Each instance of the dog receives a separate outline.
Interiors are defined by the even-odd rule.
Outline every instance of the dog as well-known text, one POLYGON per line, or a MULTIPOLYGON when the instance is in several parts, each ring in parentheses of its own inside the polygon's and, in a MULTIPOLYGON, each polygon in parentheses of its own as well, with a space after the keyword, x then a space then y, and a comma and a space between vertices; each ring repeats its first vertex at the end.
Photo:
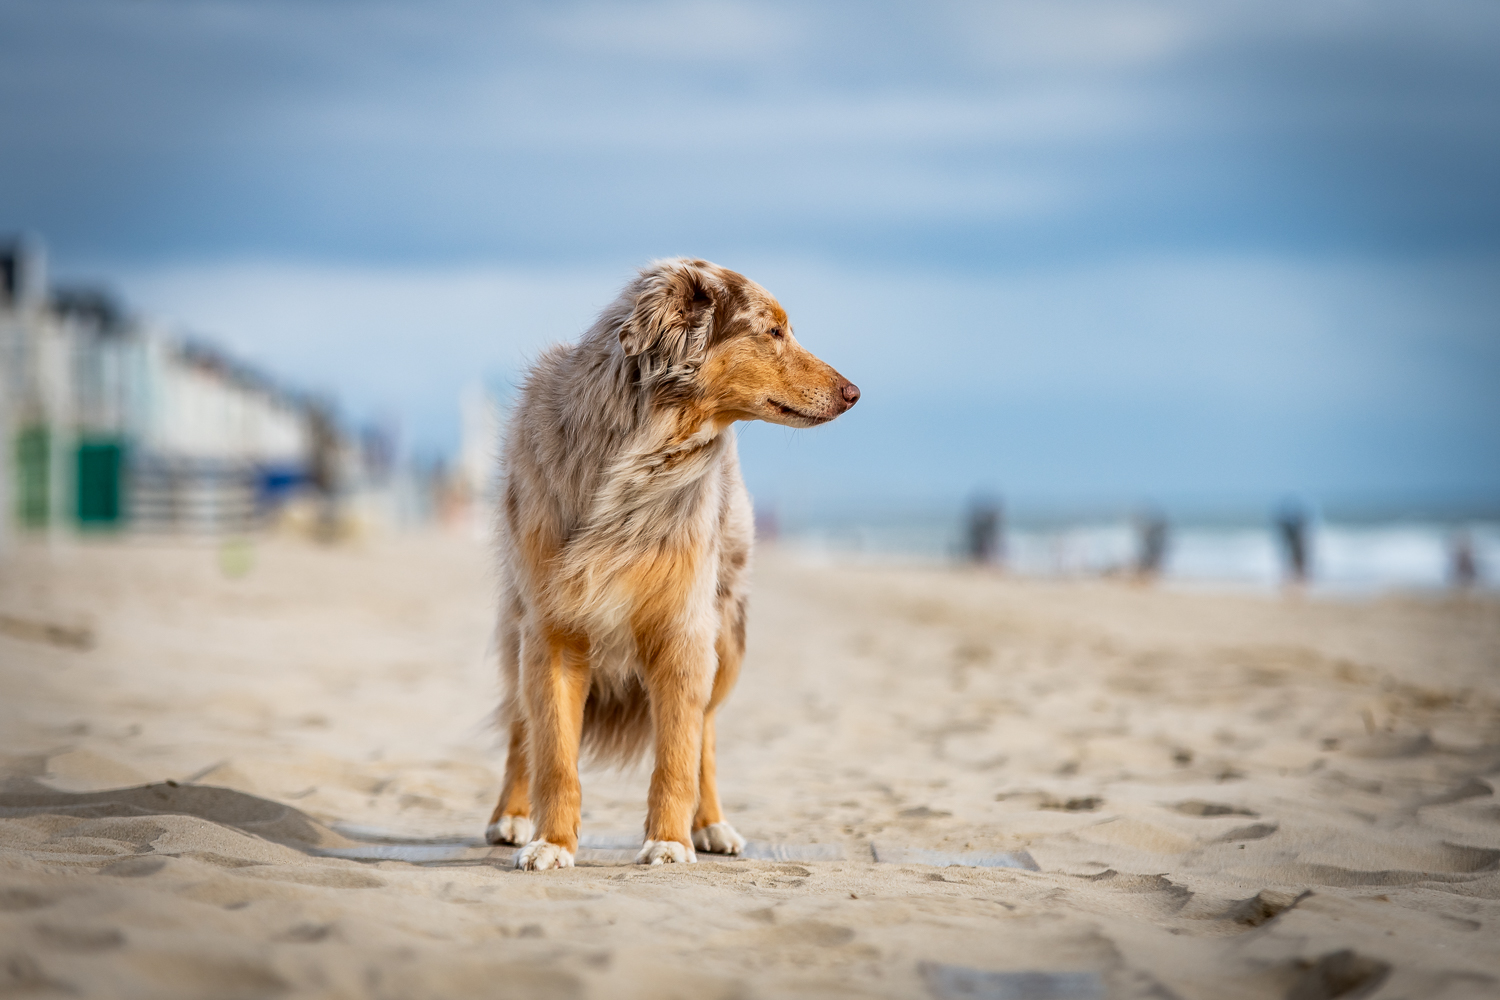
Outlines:
POLYGON ((498 716, 510 734, 503 788, 485 835, 488 842, 519 845, 514 864, 527 871, 571 867, 577 850, 581 803, 578 763, 581 751, 602 762, 629 763, 654 748, 644 843, 635 861, 644 864, 695 862, 697 851, 738 855, 746 841, 724 818, 715 782, 715 713, 736 682, 744 654, 748 571, 753 541, 752 508, 740 474, 733 423, 755 419, 804 429, 832 420, 858 402, 859 388, 798 344, 785 311, 766 289, 741 275, 703 260, 659 260, 644 268, 574 346, 553 346, 533 364, 509 421, 503 455, 498 534, 501 550, 501 589, 497 638, 504 693, 498 716))

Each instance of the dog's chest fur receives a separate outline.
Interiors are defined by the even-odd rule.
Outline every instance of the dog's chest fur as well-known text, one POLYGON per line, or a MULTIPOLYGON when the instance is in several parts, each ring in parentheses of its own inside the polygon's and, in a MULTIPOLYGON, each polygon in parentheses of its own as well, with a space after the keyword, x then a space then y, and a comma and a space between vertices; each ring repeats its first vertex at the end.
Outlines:
POLYGON ((733 431, 706 426, 684 435, 678 412, 641 406, 628 381, 590 356, 605 346, 588 340, 577 347, 541 358, 514 416, 505 456, 506 486, 501 525, 507 571, 528 616, 589 637, 596 673, 627 675, 638 669, 637 644, 642 634, 671 635, 711 648, 719 623, 720 598, 737 588, 749 551, 749 504, 739 472, 733 431))
POLYGON ((743 490, 733 459, 733 435, 727 432, 706 440, 663 450, 650 434, 642 447, 626 449, 605 471, 583 527, 568 541, 560 564, 559 583, 571 591, 572 605, 585 610, 594 631, 626 625, 665 624, 667 619, 680 620, 700 602, 712 602, 721 556, 720 528, 729 489, 743 490))

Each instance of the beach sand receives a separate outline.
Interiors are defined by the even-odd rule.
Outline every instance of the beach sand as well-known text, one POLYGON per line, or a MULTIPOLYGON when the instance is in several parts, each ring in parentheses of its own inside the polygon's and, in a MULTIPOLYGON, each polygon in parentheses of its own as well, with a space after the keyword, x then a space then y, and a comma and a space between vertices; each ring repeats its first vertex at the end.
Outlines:
POLYGON ((497 693, 488 647, 493 586, 484 543, 434 533, 325 548, 293 540, 257 540, 252 550, 121 540, 13 548, 0 574, 0 995, 92 997, 680 998, 865 997, 1451 998, 1500 996, 1500 601, 1431 595, 1350 600, 1168 591, 1101 581, 1036 582, 965 570, 822 566, 766 550, 756 566, 747 667, 720 720, 720 775, 729 817, 762 857, 643 869, 625 861, 641 830, 647 774, 586 773, 582 862, 573 870, 523 874, 479 840, 504 760, 489 718, 497 693))

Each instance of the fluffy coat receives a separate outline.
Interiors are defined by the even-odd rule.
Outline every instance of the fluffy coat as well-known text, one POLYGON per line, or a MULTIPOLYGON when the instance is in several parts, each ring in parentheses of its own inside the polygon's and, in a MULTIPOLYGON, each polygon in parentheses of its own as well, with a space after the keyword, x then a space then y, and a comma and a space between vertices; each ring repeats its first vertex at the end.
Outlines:
POLYGON ((830 420, 858 401, 858 388, 797 344, 784 310, 767 291, 741 275, 699 259, 657 261, 642 271, 576 345, 552 347, 537 360, 524 385, 507 432, 499 522, 503 581, 497 633, 505 696, 499 713, 510 734, 505 783, 486 835, 491 842, 519 843, 518 868, 569 867, 577 848, 581 801, 577 770, 580 749, 606 761, 629 761, 655 746, 642 863, 694 861, 696 849, 738 854, 745 841, 723 818, 715 783, 713 715, 734 684, 744 653, 747 575, 753 540, 752 509, 740 475, 732 423, 747 418, 807 427, 830 420))

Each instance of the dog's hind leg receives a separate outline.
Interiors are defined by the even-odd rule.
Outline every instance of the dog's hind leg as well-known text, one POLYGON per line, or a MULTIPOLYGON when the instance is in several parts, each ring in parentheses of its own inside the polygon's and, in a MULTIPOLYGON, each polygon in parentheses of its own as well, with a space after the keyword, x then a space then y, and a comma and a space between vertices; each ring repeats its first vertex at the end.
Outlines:
POLYGON ((693 842, 697 849, 708 853, 739 854, 744 850, 745 840, 724 818, 717 789, 716 774, 715 717, 717 708, 727 697, 736 682, 743 659, 745 644, 745 599, 726 600, 716 646, 718 662, 713 688, 704 718, 700 769, 698 806, 693 823, 693 842))
POLYGON ((506 843, 522 846, 532 839, 533 826, 530 816, 529 785, 529 767, 526 750, 526 720, 517 712, 510 724, 510 735, 504 782, 501 793, 486 830, 486 840, 492 844, 506 843))
POLYGON ((526 753, 526 728, 524 706, 520 703, 519 670, 521 606, 508 595, 501 603, 502 610, 497 630, 497 643, 504 699, 499 711, 499 722, 510 730, 504 781, 499 799, 486 828, 486 840, 492 844, 506 843, 523 845, 532 839, 533 826, 530 818, 529 785, 529 766, 526 753))
POLYGON ((558 633, 539 635, 531 632, 522 644, 521 692, 526 704, 526 755, 530 765, 530 789, 534 805, 535 838, 516 854, 516 866, 530 871, 573 866, 580 820, 581 802, 578 761, 583 715, 591 678, 587 640, 558 633))

